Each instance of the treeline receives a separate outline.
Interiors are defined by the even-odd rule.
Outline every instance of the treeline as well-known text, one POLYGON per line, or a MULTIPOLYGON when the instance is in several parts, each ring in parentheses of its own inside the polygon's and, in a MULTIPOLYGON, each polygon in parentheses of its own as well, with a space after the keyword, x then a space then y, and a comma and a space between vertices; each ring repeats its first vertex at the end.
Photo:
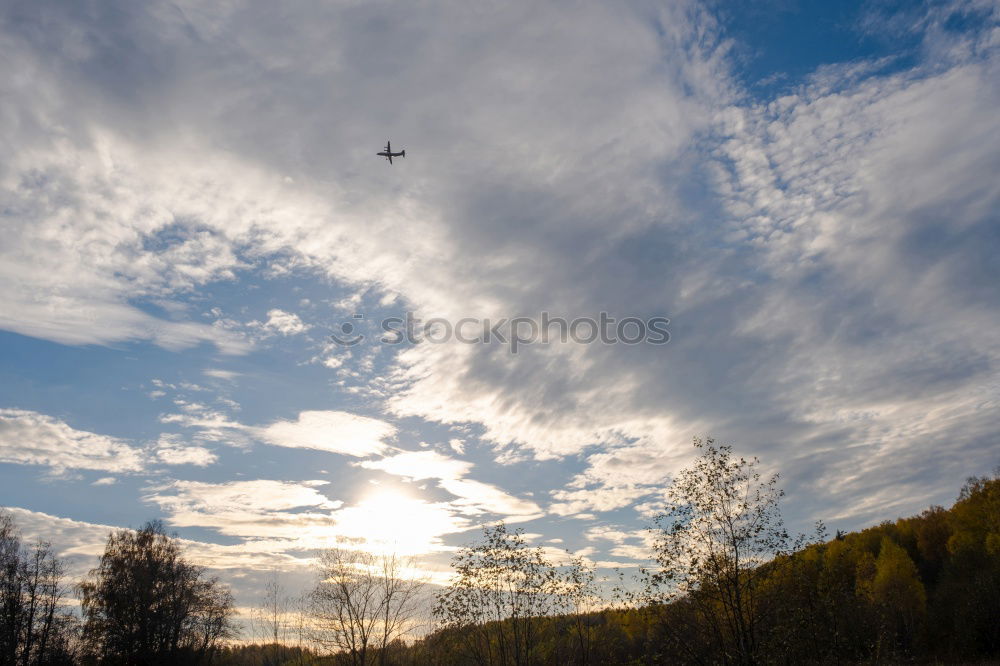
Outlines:
POLYGON ((774 658, 790 662, 876 661, 974 661, 1000 658, 1000 478, 971 478, 950 510, 934 506, 920 515, 837 537, 828 543, 811 546, 784 561, 770 565, 763 583, 762 648, 774 658))
MULTIPOLYGON (((791 539, 780 523, 776 477, 763 482, 754 469, 757 462, 734 458, 729 447, 716 447, 709 440, 694 467, 681 473, 667 492, 668 510, 659 518, 654 553, 656 566, 625 583, 614 606, 595 613, 523 614, 504 588, 490 586, 491 581, 537 579, 540 574, 558 578, 560 568, 550 564, 550 573, 526 572, 515 560, 541 557, 541 551, 509 540, 497 548, 498 533, 488 530, 482 543, 464 550, 456 562, 482 570, 475 583, 494 589, 492 594, 468 585, 452 608, 448 607, 469 577, 460 575, 455 584, 440 595, 436 614, 443 628, 409 646, 396 646, 388 664, 502 665, 777 664, 900 663, 993 663, 1000 658, 1000 476, 969 479, 952 508, 932 507, 921 514, 827 540, 822 525, 812 538, 791 539), (507 616, 477 624, 472 617, 489 606, 507 616), (516 559, 502 553, 510 549, 521 551, 516 559)), ((526 595, 537 599, 541 586, 526 595)))
POLYGON ((592 562, 568 555, 553 561, 548 550, 530 545, 523 534, 500 523, 483 528, 482 538, 456 552, 452 583, 430 596, 423 581, 413 579, 414 564, 390 554, 369 554, 352 543, 320 554, 314 587, 296 599, 285 595, 275 576, 248 622, 252 636, 238 634, 230 591, 182 556, 180 544, 155 521, 138 530, 114 530, 97 566, 74 588, 64 586, 61 566, 47 543, 24 544, 9 514, 0 513, 0 666, 221 664, 225 666, 417 666, 561 666, 687 664, 995 663, 1000 657, 1000 476, 969 479, 952 508, 932 507, 920 515, 829 538, 821 524, 812 536, 791 536, 782 523, 777 475, 762 479, 756 459, 737 458, 730 448, 696 440, 700 456, 664 489, 664 509, 654 522, 650 567, 633 575, 621 572, 612 595, 597 581, 592 562), (434 630, 418 641, 407 640, 426 627, 430 618, 434 630), (78 612, 65 600, 79 596, 78 612))
POLYGON ((64 581, 62 565, 46 542, 25 546, 10 515, 0 511, 0 566, 3 578, 0 587, 0 666, 67 666, 72 665, 151 666, 212 663, 221 644, 236 636, 233 601, 229 590, 183 558, 178 540, 167 535, 159 522, 151 522, 139 530, 117 530, 111 533, 98 564, 79 584, 71 587, 64 581), (80 599, 79 611, 66 600, 76 594, 80 599))
POLYGON ((0 512, 0 665, 70 664, 74 661, 76 637, 78 630, 76 617, 64 611, 61 604, 65 590, 62 585, 62 567, 48 543, 24 544, 10 514, 0 512))

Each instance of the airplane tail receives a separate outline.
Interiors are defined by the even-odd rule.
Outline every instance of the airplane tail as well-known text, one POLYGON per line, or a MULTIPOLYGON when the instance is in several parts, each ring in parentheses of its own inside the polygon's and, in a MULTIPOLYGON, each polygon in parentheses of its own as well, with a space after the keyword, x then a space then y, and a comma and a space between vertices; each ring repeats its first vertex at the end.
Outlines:
POLYGON ((406 154, 406 153, 405 149, 401 151, 401 156, 405 158, 406 154))

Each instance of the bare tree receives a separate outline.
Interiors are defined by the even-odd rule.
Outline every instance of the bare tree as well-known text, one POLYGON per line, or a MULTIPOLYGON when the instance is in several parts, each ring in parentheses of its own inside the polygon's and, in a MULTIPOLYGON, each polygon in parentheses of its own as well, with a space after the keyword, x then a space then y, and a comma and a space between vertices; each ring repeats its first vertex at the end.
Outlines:
POLYGON ((260 605, 251 611, 251 625, 254 638, 266 646, 272 646, 269 654, 265 649, 264 656, 264 666, 280 663, 283 654, 281 648, 287 641, 292 623, 290 612, 291 601, 280 582, 277 571, 272 573, 265 585, 264 592, 260 605))
POLYGON ((57 611, 64 592, 61 582, 64 569, 47 542, 39 542, 32 548, 24 547, 13 519, 7 512, 0 512, 0 663, 25 666, 69 660, 75 626, 65 614, 57 611))
POLYGON ((289 621, 288 628, 290 635, 294 636, 295 646, 299 649, 295 658, 290 664, 296 666, 306 663, 307 656, 306 647, 311 638, 309 626, 310 620, 310 593, 306 593, 291 600, 291 611, 289 615, 289 621))
POLYGON ((313 640, 328 650, 347 653, 355 666, 362 666, 372 663, 385 663, 386 649, 392 642, 401 638, 410 630, 417 613, 424 581, 404 575, 409 563, 393 554, 379 554, 343 548, 324 551, 320 557, 319 579, 309 598, 313 640))

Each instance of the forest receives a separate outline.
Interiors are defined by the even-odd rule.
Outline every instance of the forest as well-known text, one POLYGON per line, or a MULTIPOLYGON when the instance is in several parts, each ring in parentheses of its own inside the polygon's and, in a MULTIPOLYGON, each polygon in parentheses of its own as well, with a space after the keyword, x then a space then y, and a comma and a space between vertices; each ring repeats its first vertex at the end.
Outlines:
POLYGON ((391 554, 377 554, 350 547, 323 552, 317 557, 315 586, 295 601, 274 581, 250 618, 238 619, 230 590, 187 560, 177 540, 158 522, 112 532, 98 563, 81 581, 67 581, 60 560, 48 543, 24 544, 9 513, 0 514, 0 664, 15 666, 204 664, 272 666, 283 665, 540 665, 996 663, 1000 656, 1000 473, 968 479, 951 508, 932 506, 917 516, 890 521, 856 532, 828 535, 822 523, 809 535, 790 535, 781 518, 778 476, 762 477, 757 460, 738 457, 730 447, 696 439, 698 458, 664 487, 663 510, 653 524, 649 567, 622 571, 610 582, 598 578, 592 562, 580 557, 556 558, 501 522, 484 526, 480 538, 455 553, 452 583, 442 588, 404 575, 412 563, 391 554))

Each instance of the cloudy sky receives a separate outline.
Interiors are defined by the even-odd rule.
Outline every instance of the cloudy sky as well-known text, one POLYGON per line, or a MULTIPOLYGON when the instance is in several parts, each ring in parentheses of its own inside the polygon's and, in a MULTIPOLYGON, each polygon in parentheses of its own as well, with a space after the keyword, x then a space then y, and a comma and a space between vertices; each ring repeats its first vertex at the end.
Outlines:
POLYGON ((713 436, 782 473, 788 521, 798 530, 819 519, 849 530, 953 500, 964 478, 998 464, 1000 284, 1000 4, 986 0, 950 2, 550 2, 169 2, 5 0, 0 18, 0 504, 11 507, 26 536, 49 538, 80 572, 93 565, 109 529, 161 518, 187 542, 191 556, 233 582, 242 605, 251 603, 268 571, 302 582, 315 550, 348 538, 414 555, 427 572, 445 572, 453 548, 475 538, 477 525, 502 518, 523 528, 536 543, 585 555, 603 567, 638 565, 645 558, 644 531, 671 474, 693 458, 692 436, 713 436), (386 317, 501 319, 544 313, 562 317, 669 317, 669 344, 535 343, 514 354, 503 343, 381 343, 378 323, 386 317), (375 155, 388 138, 408 155, 391 166, 375 155), (366 338, 352 347, 333 342, 345 322, 366 338))

